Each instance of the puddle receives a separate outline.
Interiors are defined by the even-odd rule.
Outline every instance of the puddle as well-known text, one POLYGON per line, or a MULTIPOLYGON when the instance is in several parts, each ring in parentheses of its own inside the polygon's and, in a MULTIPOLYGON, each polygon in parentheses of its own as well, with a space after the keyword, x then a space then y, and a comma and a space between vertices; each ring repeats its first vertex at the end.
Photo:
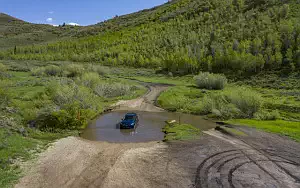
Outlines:
POLYGON ((89 140, 96 141, 119 142, 117 143, 126 142, 124 143, 132 142, 139 142, 158 141, 163 140, 164 134, 160 131, 165 125, 165 121, 170 120, 174 120, 194 125, 202 130, 207 130, 215 127, 217 125, 211 121, 205 120, 199 116, 191 115, 187 114, 164 112, 143 112, 139 111, 135 112, 139 117, 139 124, 135 130, 128 130, 120 129, 118 124, 124 116, 129 111, 117 111, 103 114, 98 118, 91 122, 89 126, 82 132, 81 137, 89 140))

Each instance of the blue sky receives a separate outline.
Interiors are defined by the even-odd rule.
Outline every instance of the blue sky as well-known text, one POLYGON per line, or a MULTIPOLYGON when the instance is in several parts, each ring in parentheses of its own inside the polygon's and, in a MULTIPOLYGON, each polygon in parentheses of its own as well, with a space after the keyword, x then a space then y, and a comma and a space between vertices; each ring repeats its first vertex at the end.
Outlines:
POLYGON ((46 23, 54 25, 62 24, 63 22, 68 23, 77 23, 81 25, 87 25, 94 24, 99 22, 113 17, 116 15, 122 15, 138 11, 144 9, 153 7, 167 2, 167 0, 0 0, 0 11, 23 20, 34 23, 46 23))

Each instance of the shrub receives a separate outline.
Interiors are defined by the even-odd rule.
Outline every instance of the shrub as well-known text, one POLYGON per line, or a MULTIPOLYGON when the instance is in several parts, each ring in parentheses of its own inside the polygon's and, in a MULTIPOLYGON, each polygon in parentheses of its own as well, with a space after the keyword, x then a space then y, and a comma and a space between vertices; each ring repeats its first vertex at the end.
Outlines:
POLYGON ((45 68, 43 67, 39 67, 37 68, 31 69, 31 72, 32 76, 43 76, 45 72, 45 68))
POLYGON ((219 90, 224 89, 225 85, 227 84, 227 80, 225 76, 223 75, 217 74, 213 74, 206 72, 202 72, 197 76, 195 76, 196 84, 198 88, 204 89, 215 90, 219 90))
POLYGON ((14 119, 10 117, 2 116, 0 116, 0 128, 6 128, 10 129, 11 128, 15 128, 17 125, 14 119))
POLYGON ((4 109, 6 106, 7 108, 7 106, 9 102, 9 97, 3 89, 0 89, 0 110, 4 109))
POLYGON ((43 75, 52 76, 60 76, 62 75, 62 71, 60 67, 53 65, 48 65, 50 66, 43 67, 39 67, 32 69, 31 70, 31 74, 34 76, 45 76, 43 75))
POLYGON ((197 110, 199 114, 207 115, 205 114, 211 114, 215 117, 224 119, 237 118, 252 118, 261 108, 263 102, 261 96, 256 92, 247 88, 242 87, 238 88, 234 87, 219 93, 211 93, 206 96, 202 99, 202 104, 198 110, 197 110))
MULTIPOLYGON (((228 100, 227 96, 222 93, 218 94, 212 94, 207 97, 212 99, 208 99, 209 103, 209 104, 213 105, 211 107, 211 113, 215 116, 219 118, 226 119, 228 119, 240 116, 240 109, 233 104, 228 100)), ((206 103, 206 102, 207 101, 203 102, 206 103)))
POLYGON ((260 120, 276 120, 280 118, 280 113, 276 110, 270 112, 266 111, 261 111, 257 112, 254 114, 254 118, 260 120))
MULTIPOLYGON (((63 105, 72 103, 73 99, 74 101, 74 96, 76 92, 77 88, 78 87, 74 84, 67 85, 63 85, 59 84, 59 85, 54 86, 55 88, 51 88, 54 89, 51 94, 51 97, 55 104, 57 104, 59 106, 63 106, 63 105)), ((52 86, 53 87, 53 84, 52 86)))
POLYGON ((55 110, 50 108, 46 108, 40 111, 39 115, 36 119, 36 123, 38 128, 45 131, 49 131, 54 132, 60 129, 65 129, 72 130, 80 128, 84 123, 86 119, 84 118, 79 118, 81 117, 77 114, 80 114, 80 110, 77 105, 73 104, 71 108, 64 109, 60 110, 55 110))
POLYGON ((91 65, 88 67, 88 71, 93 72, 95 72, 102 76, 104 76, 110 73, 110 69, 107 67, 99 65, 91 65))
POLYGON ((9 78, 11 75, 6 72, 7 70, 7 68, 4 64, 0 63, 0 79, 7 78, 9 78))
POLYGON ((224 94, 230 103, 234 104, 240 111, 241 112, 239 116, 241 117, 248 118, 252 118, 254 114, 260 110, 263 103, 263 100, 260 94, 257 92, 248 88, 244 87, 240 87, 236 88, 232 88, 225 91, 224 94))
POLYGON ((137 89, 137 87, 135 86, 126 85, 118 83, 114 84, 113 84, 101 83, 103 84, 98 84, 94 89, 94 91, 98 96, 111 98, 112 97, 117 97, 126 95, 137 89))
POLYGON ((55 107, 44 110, 39 113, 37 120, 38 127, 43 130, 52 131, 56 131, 56 129, 77 129, 82 127, 87 124, 87 121, 92 118, 103 110, 101 106, 101 102, 100 98, 95 95, 91 89, 83 86, 78 86, 73 82, 66 79, 58 83, 56 82, 51 83, 47 88, 47 93, 55 104, 55 107))
POLYGON ((79 76, 83 74, 85 70, 83 66, 78 64, 70 64, 66 66, 64 70, 64 74, 69 77, 74 77, 79 76))
POLYGON ((61 68, 57 66, 53 65, 48 65, 50 66, 46 66, 44 71, 46 75, 51 76, 61 76, 62 72, 61 68))
POLYGON ((95 95, 91 89, 81 86, 79 86, 74 83, 66 83, 68 84, 62 83, 53 83, 48 86, 47 90, 54 103, 61 108, 66 108, 67 106, 76 102, 79 104, 81 109, 91 109, 97 111, 99 108, 100 99, 95 95))
POLYGON ((89 87, 90 88, 94 88, 97 84, 98 83, 100 82, 100 78, 98 74, 96 73, 91 72, 87 73, 84 73, 81 78, 81 83, 85 86, 89 87))
POLYGON ((0 72, 4 72, 8 69, 7 68, 4 64, 0 63, 0 72))

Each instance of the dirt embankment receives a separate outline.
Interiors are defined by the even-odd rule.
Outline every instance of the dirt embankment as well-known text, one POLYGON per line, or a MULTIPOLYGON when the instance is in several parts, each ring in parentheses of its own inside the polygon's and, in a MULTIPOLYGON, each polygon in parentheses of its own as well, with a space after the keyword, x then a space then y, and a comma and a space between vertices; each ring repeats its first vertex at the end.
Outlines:
MULTIPOLYGON (((283 187, 300 188, 300 144, 276 135, 266 133, 247 128, 238 128, 248 136, 235 136, 225 135, 217 131, 208 131, 198 140, 192 141, 165 143, 160 142, 138 143, 121 143, 92 142, 79 138, 71 137, 59 140, 41 154, 36 163, 26 174, 15 187, 19 188, 33 188, 40 187, 46 188, 69 187, 75 188, 90 187, 116 188, 133 187, 181 187, 227 187, 231 188, 238 187, 283 187)), ((150 86, 151 91, 143 97, 138 99, 119 103, 121 109, 161 110, 153 105, 153 101, 167 86, 155 86, 150 86)))

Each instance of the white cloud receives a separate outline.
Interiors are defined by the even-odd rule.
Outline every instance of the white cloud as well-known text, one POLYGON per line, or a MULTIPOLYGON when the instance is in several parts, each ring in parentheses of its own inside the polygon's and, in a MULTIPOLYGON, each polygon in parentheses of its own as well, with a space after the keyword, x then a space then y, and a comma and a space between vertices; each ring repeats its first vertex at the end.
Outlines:
POLYGON ((50 11, 47 13, 52 14, 54 13, 54 11, 50 11))
POLYGON ((67 25, 76 26, 81 26, 77 23, 70 22, 72 23, 68 23, 67 25))
POLYGON ((52 26, 57 27, 60 25, 54 25, 56 24, 52 25, 52 26))
POLYGON ((48 22, 52 22, 53 20, 53 18, 47 18, 46 21, 48 22))

